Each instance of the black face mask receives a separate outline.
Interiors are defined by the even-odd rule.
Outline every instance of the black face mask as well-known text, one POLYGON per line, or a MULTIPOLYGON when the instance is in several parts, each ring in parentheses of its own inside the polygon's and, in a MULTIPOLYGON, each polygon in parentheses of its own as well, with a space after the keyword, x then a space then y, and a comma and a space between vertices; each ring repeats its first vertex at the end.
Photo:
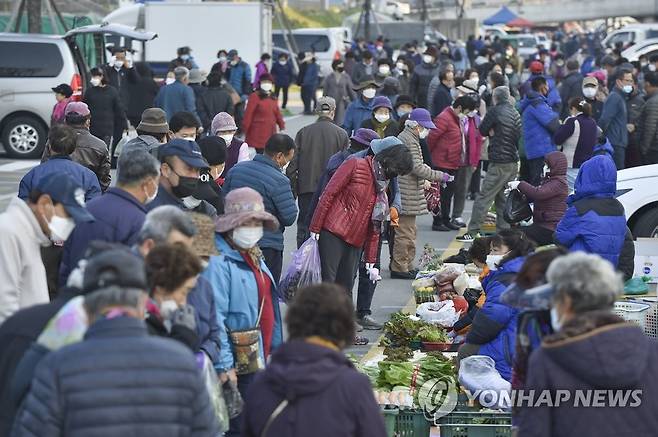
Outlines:
POLYGON ((172 169, 171 169, 173 173, 178 176, 179 181, 177 186, 172 187, 172 191, 178 198, 182 198, 187 197, 193 195, 196 191, 199 183, 199 179, 195 177, 191 177, 181 176, 172 169))
POLYGON ((344 67, 337 67, 336 71, 340 73, 342 73, 344 71, 344 67))

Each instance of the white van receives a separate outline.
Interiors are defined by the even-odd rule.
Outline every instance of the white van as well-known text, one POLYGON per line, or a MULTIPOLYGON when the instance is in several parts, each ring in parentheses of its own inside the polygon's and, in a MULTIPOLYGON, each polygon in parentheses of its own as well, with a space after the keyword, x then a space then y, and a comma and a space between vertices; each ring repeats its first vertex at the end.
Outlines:
MULTIPOLYGON (((349 44, 351 40, 351 33, 348 28, 340 27, 333 28, 316 28, 294 29, 292 33, 298 48, 299 52, 313 52, 320 67, 320 75, 324 77, 332 72, 331 65, 333 60, 341 58, 346 53, 346 44, 349 44)), ((274 30, 272 37, 273 46, 278 48, 287 49, 282 30, 274 30)))
POLYGON ((650 38, 658 38, 658 23, 648 23, 644 24, 634 24, 628 25, 622 28, 609 33, 602 42, 603 46, 613 48, 618 43, 623 43, 624 47, 631 43, 637 43, 650 38))

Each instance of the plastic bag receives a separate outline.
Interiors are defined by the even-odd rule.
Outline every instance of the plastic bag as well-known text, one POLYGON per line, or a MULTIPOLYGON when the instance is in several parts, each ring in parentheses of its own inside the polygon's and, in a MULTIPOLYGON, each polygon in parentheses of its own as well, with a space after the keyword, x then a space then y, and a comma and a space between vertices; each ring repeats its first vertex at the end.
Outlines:
POLYGON ((508 223, 513 224, 532 218, 532 210, 526 196, 517 189, 515 189, 510 191, 506 201, 503 213, 503 217, 508 223))
MULTIPOLYGON (((511 392, 511 384, 502 377, 496 369, 494 360, 491 357, 483 355, 473 355, 460 360, 458 379, 462 387, 473 393, 479 390, 484 391, 492 391, 498 393, 498 409, 506 409, 510 407, 509 405, 504 405, 503 401, 505 397, 499 395, 504 391, 511 392)), ((490 402, 485 402, 481 400, 482 405, 490 402)))
POLYGON ((450 329, 459 319, 459 313, 455 310, 453 300, 447 300, 439 302, 429 302, 420 304, 416 310, 416 314, 423 320, 430 323, 439 325, 450 329))
POLYGON ((202 368, 202 372, 204 380, 212 406, 218 421, 221 434, 228 431, 230 418, 228 410, 220 385, 218 378, 211 361, 205 353, 201 352, 202 368))
POLYGON ((242 397, 238 389, 237 384, 227 380, 222 387, 222 392, 223 396, 227 409, 229 418, 234 419, 240 415, 244 407, 244 402, 242 397))
POLYGON ((453 282, 454 290, 459 296, 463 296, 464 292, 469 286, 469 278, 468 274, 465 273, 461 273, 453 282))
POLYGON ((297 251, 293 252, 291 261, 279 284, 279 291, 282 298, 286 303, 294 298, 298 289, 307 286, 322 282, 320 257, 319 252, 318 241, 310 237, 297 251))
POLYGON ((434 279, 437 285, 441 286, 447 283, 452 283, 461 273, 458 268, 451 266, 446 266, 435 275, 434 279))
POLYGON ((130 142, 129 141, 137 136, 135 132, 133 131, 124 131, 122 137, 119 141, 115 147, 113 156, 118 158, 121 153, 122 150, 126 143, 130 142))

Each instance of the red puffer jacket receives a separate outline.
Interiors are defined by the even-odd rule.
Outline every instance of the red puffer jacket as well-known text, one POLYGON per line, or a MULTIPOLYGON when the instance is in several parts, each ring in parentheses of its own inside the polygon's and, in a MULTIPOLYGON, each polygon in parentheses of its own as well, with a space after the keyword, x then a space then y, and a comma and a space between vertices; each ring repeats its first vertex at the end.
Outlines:
POLYGON ((248 145, 257 149, 263 149, 268 139, 273 135, 277 133, 277 124, 281 130, 285 129, 285 124, 278 106, 278 101, 270 96, 264 96, 258 91, 250 95, 241 127, 245 133, 245 141, 248 145))
POLYGON ((364 248, 365 261, 369 263, 376 263, 379 238, 379 232, 374 227, 372 220, 372 215, 376 199, 375 179, 372 167, 372 157, 348 159, 340 166, 326 187, 320 199, 309 228, 310 232, 318 233, 323 229, 335 235, 351 246, 364 248))
POLYGON ((465 146, 463 133, 460 120, 451 107, 446 107, 434 120, 434 124, 438 127, 431 130, 427 140, 428 145, 434 166, 444 169, 458 169, 462 164, 462 154, 465 146))

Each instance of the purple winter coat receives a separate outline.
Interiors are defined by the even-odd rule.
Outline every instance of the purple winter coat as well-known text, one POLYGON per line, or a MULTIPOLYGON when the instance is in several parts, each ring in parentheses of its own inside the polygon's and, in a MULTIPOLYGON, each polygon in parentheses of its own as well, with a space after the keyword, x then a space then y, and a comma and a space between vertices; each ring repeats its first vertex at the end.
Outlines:
POLYGON ((550 230, 554 231, 566 212, 567 206, 566 201, 569 191, 566 175, 568 165, 566 156, 561 152, 552 152, 546 155, 545 160, 550 170, 549 175, 537 188, 524 181, 519 184, 518 188, 522 193, 526 195, 529 201, 534 203, 533 216, 533 220, 534 224, 550 230))
POLYGON ((367 376, 358 372, 343 353, 299 340, 292 340, 282 345, 272 354, 270 365, 262 372, 258 374, 248 390, 243 416, 242 437, 259 437, 272 412, 286 399, 290 402, 271 424, 266 436, 361 437, 385 437, 386 433, 380 409, 375 400, 372 387, 367 376))

